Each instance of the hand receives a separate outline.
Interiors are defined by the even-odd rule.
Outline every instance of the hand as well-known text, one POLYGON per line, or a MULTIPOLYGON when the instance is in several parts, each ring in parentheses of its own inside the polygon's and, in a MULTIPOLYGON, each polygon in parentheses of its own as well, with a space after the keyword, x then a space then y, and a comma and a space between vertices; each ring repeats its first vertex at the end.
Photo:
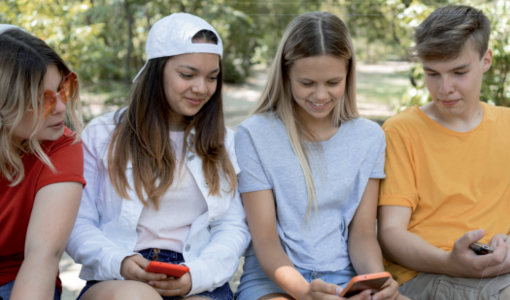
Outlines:
POLYGON ((162 280, 167 278, 167 275, 163 274, 153 273, 147 272, 144 270, 150 262, 144 258, 140 255, 136 254, 136 255, 129 256, 124 259, 121 264, 121 269, 120 274, 127 280, 134 280, 143 282, 147 282, 153 280, 162 280))
POLYGON ((370 298, 373 300, 394 300, 398 298, 399 296, 398 288, 398 284, 394 279, 390 277, 385 283, 382 287, 380 291, 379 291, 370 298))
POLYGON ((481 239, 485 234, 483 230, 469 231, 456 241, 452 250, 449 254, 446 266, 448 271, 447 275, 459 277, 473 277, 477 278, 481 277, 488 278, 495 277, 498 273, 505 274, 510 272, 510 255, 507 255, 510 250, 508 244, 503 240, 501 235, 496 235, 491 244, 496 247, 494 253, 485 255, 476 255, 469 247, 470 244, 481 239))
POLYGON ((179 278, 170 277, 164 280, 156 281, 149 281, 148 284, 154 287, 157 292, 162 296, 180 296, 188 294, 190 291, 192 286, 192 282, 190 272, 183 274, 183 276, 179 278))
POLYGON ((320 279, 315 279, 309 284, 305 299, 316 300, 343 300, 347 299, 354 300, 362 300, 369 299, 371 292, 369 289, 349 298, 337 297, 342 292, 343 288, 334 284, 326 283, 320 279))

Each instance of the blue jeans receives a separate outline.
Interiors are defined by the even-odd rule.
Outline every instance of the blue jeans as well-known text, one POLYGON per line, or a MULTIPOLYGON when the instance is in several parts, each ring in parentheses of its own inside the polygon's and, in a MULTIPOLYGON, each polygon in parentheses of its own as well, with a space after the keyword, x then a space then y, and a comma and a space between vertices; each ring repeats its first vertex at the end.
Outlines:
MULTIPOLYGON (((14 284, 14 281, 12 281, 2 286, 0 286, 0 300, 9 300, 11 295, 14 284)), ((61 298, 61 292, 59 289, 55 288, 54 300, 60 300, 61 298)))
MULTIPOLYGON (((184 263, 184 259, 181 253, 174 252, 169 250, 157 249, 152 248, 150 249, 145 249, 139 252, 145 259, 176 264, 184 263), (153 250, 160 250, 158 252, 153 250)), ((223 286, 215 288, 212 292, 206 291, 192 296, 198 296, 206 298, 213 300, 233 300, 233 294, 227 281, 223 286)), ((87 283, 78 296, 77 300, 79 300, 87 290, 95 284, 101 281, 87 281, 87 283)), ((182 299, 182 296, 173 296, 169 297, 163 297, 164 300, 171 300, 182 299)))
MULTIPOLYGON (((235 296, 237 300, 255 300, 269 294, 277 293, 288 294, 272 281, 263 271, 255 255, 250 255, 245 257, 245 263, 243 269, 244 270, 235 296)), ((336 284, 340 286, 345 287, 351 279, 353 277, 357 275, 352 265, 350 265, 343 270, 333 272, 329 271, 324 272, 322 271, 307 270, 296 267, 297 271, 309 282, 310 282, 316 279, 321 279, 326 282, 336 284)))

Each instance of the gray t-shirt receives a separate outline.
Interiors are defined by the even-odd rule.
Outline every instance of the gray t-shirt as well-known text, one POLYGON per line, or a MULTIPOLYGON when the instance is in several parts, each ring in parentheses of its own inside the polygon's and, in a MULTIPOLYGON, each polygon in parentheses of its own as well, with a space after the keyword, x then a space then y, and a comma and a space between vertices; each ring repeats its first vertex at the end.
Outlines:
MULTIPOLYGON (((280 119, 271 114, 252 116, 239 125, 235 133, 235 144, 237 157, 241 172, 238 176, 240 193, 272 189, 275 200, 278 234, 285 251, 295 266, 305 269, 319 271, 341 271, 350 264, 347 242, 349 225, 359 204, 369 178, 384 178, 385 136, 380 126, 373 122, 362 118, 356 118, 342 124, 336 134, 328 140, 320 143, 322 147, 322 154, 313 151, 310 155, 315 183, 317 196, 318 215, 312 210, 309 226, 303 225, 308 201, 305 179, 299 162, 292 149, 285 127, 280 119)), ((254 254, 252 244, 245 255, 254 254)))

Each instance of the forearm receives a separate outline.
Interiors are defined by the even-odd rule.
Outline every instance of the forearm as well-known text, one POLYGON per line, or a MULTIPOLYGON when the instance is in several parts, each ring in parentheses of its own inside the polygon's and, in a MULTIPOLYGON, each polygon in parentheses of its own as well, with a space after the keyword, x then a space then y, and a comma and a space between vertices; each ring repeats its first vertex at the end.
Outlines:
POLYGON ((52 253, 44 254, 38 253, 34 254, 30 253, 25 257, 19 272, 16 278, 15 283, 11 297, 11 300, 33 299, 34 300, 47 300, 54 299, 55 287, 55 281, 57 277, 58 267, 61 254, 61 253, 52 253))
POLYGON ((433 246, 420 237, 401 228, 392 227, 380 228, 379 235, 379 240, 385 257, 390 260, 408 268, 422 272, 446 274, 450 274, 448 266, 448 257, 449 253, 443 250, 433 246))
POLYGON ((374 234, 350 233, 348 241, 350 259, 355 269, 358 274, 367 274, 380 272, 384 272, 384 268, 382 260, 382 254, 381 249, 374 234))
POLYGON ((298 271, 297 271, 287 255, 284 251, 279 241, 266 241, 254 242, 255 253, 262 268, 268 277, 280 287, 296 299, 303 299, 303 295, 305 295, 307 291, 308 283, 298 271))

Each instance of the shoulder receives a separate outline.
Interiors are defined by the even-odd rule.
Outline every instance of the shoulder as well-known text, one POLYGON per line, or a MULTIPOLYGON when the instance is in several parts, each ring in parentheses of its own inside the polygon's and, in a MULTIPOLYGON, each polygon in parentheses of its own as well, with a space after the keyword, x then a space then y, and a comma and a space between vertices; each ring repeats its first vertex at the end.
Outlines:
POLYGON ((76 137, 74 132, 65 126, 63 135, 58 139, 54 141, 47 141, 43 143, 45 151, 46 151, 47 155, 51 157, 52 153, 57 152, 62 149, 67 149, 66 151, 72 151, 67 153, 72 155, 75 151, 69 149, 75 149, 80 150, 77 152, 81 152, 81 144, 82 146, 81 140, 76 141, 76 137))
POLYGON ((112 134, 116 127, 116 117, 118 117, 117 113, 121 113, 122 111, 117 111, 108 113, 95 118, 86 126, 82 133, 82 140, 85 145, 96 144, 101 144, 109 140, 112 134))
POLYGON ((380 125, 377 123, 368 119, 367 119, 359 117, 358 118, 352 119, 345 123, 346 124, 350 125, 356 131, 372 135, 374 134, 379 135, 384 135, 384 133, 380 125))
POLYGON ((275 115, 270 113, 265 113, 263 114, 257 114, 250 117, 241 123, 238 127, 236 131, 236 136, 240 134, 246 133, 257 136, 261 134, 267 136, 274 130, 279 131, 285 131, 285 127, 281 120, 275 115))
POLYGON ((503 121, 509 122, 510 124, 510 107, 497 106, 488 104, 486 103, 482 103, 482 104, 490 117, 491 116, 496 119, 503 121))
POLYGON ((383 123, 382 129, 386 132, 390 131, 395 132, 400 132, 400 133, 408 131, 413 128, 420 127, 426 125, 421 116, 423 114, 418 106, 412 106, 414 107, 409 107, 395 115, 396 116, 391 117, 383 123))

